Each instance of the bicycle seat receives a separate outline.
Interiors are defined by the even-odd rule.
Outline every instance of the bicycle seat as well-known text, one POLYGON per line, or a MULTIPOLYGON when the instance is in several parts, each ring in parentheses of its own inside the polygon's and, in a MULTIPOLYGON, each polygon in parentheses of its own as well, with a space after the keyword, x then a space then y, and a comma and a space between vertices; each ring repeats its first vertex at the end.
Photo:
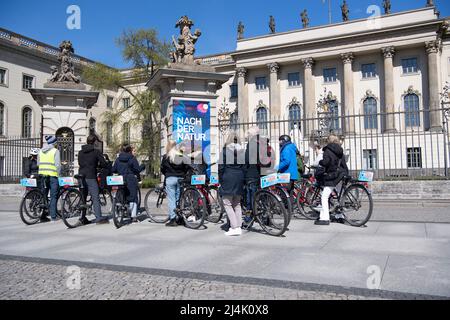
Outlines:
POLYGON ((81 174, 78 174, 74 176, 77 180, 82 180, 86 177, 85 176, 81 174))
POLYGON ((301 177, 305 179, 309 179, 314 175, 310 174, 302 174, 301 177))

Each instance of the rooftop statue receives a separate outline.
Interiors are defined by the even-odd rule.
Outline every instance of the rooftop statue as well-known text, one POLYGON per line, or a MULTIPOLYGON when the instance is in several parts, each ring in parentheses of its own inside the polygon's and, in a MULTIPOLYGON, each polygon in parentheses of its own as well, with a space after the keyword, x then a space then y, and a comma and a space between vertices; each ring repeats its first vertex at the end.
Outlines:
POLYGON ((182 16, 178 21, 175 26, 175 27, 180 29, 180 34, 178 37, 177 42, 174 37, 172 37, 173 41, 174 49, 171 54, 172 62, 176 63, 189 64, 195 64, 194 62, 195 44, 201 35, 201 31, 198 29, 195 30, 194 34, 191 33, 191 28, 195 23, 186 16, 182 16))
POLYGON ((385 12, 385 14, 390 14, 391 12, 391 1, 389 0, 385 0, 383 1, 383 5, 385 12))
POLYGON ((309 26, 309 19, 308 14, 306 9, 304 9, 304 10, 301 14, 301 18, 303 26, 303 28, 308 28, 309 26))
POLYGON ((348 6, 346 2, 346 0, 344 0, 343 2, 343 6, 342 4, 341 8, 343 21, 348 21, 349 19, 349 10, 348 6))
POLYGON ((51 66, 51 78, 47 81, 55 83, 76 83, 76 84, 80 83, 80 77, 75 76, 74 67, 72 61, 72 55, 74 51, 71 41, 64 41, 59 45, 60 52, 58 57, 58 61, 60 62, 59 70, 57 66, 51 66))
POLYGON ((244 26, 242 22, 240 21, 238 25, 237 32, 238 32, 238 36, 237 38, 238 40, 243 39, 244 30, 244 26))
POLYGON ((273 16, 272 15, 270 16, 269 25, 270 31, 272 34, 276 32, 275 24, 275 20, 273 16))

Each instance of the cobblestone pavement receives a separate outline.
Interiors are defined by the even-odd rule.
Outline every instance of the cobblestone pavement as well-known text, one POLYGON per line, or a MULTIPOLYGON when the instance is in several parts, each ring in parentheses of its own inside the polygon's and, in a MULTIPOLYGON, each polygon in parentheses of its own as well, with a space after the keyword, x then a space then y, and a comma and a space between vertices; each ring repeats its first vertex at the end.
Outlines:
MULTIPOLYGON (((353 295, 350 288, 339 288, 324 286, 320 286, 316 288, 287 288, 263 285, 217 281, 156 275, 139 272, 110 270, 106 267, 80 267, 80 282, 76 281, 76 277, 68 264, 58 264, 0 259, 0 299, 4 300, 41 299, 64 299, 84 299, 107 300, 111 299, 126 300, 250 300, 323 300, 401 299, 428 298, 423 296, 389 292, 385 293, 379 292, 372 294, 357 294, 365 290, 356 289, 353 295)), ((305 283, 306 287, 311 286, 305 283)))

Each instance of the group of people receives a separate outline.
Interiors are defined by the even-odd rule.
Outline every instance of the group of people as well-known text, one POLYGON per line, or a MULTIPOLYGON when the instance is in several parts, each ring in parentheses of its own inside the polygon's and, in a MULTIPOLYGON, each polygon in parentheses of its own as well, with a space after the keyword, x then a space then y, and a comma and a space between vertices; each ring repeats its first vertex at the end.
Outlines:
MULTIPOLYGON (((220 185, 219 191, 229 222, 229 227, 225 234, 227 236, 238 236, 242 234, 242 223, 248 222, 242 212, 241 201, 246 191, 246 209, 251 211, 255 194, 259 186, 261 176, 271 173, 289 173, 291 182, 288 187, 291 191, 295 182, 300 178, 302 173, 298 165, 298 159, 299 151, 288 135, 279 136, 280 151, 279 164, 275 166, 275 156, 268 139, 260 136, 258 127, 251 127, 247 133, 247 145, 245 149, 242 145, 239 136, 234 132, 229 133, 221 154, 218 173, 220 185)), ((314 224, 321 225, 329 225, 330 221, 328 198, 338 184, 348 172, 344 155, 338 136, 331 135, 326 146, 315 145, 317 172, 316 176, 317 180, 323 187, 322 205, 320 211, 320 215, 314 224)), ((180 195, 180 180, 184 178, 192 166, 192 157, 186 154, 184 149, 170 140, 166 147, 166 153, 163 157, 161 165, 161 172, 165 177, 165 186, 169 202, 169 221, 165 226, 176 226, 180 224, 175 213, 176 203, 180 195)), ((197 171, 196 175, 205 173, 197 171)))
MULTIPOLYGON (((146 169, 144 165, 139 165, 132 146, 128 144, 124 144, 114 164, 109 160, 107 155, 103 155, 100 150, 96 149, 94 145, 97 140, 96 136, 90 134, 78 154, 79 174, 84 185, 85 197, 89 194, 91 197, 95 216, 95 220, 91 221, 86 218, 86 211, 83 212, 79 220, 80 225, 84 225, 92 223, 101 224, 109 222, 109 217, 102 215, 99 193, 99 187, 106 188, 106 177, 112 174, 116 173, 124 177, 127 185, 128 195, 127 199, 129 202, 133 221, 137 223, 138 204, 137 206, 138 180, 141 172, 146 169), (97 178, 100 177, 100 185, 97 178)), ((62 166, 61 165, 60 152, 57 147, 57 138, 54 136, 46 136, 44 145, 41 149, 35 148, 31 149, 30 153, 24 174, 27 177, 43 177, 39 181, 39 186, 46 196, 50 192, 49 212, 44 210, 44 212, 40 219, 41 222, 53 222, 57 221, 57 207, 59 184, 58 177, 61 177, 62 166), (48 219, 48 213, 51 215, 48 219)))

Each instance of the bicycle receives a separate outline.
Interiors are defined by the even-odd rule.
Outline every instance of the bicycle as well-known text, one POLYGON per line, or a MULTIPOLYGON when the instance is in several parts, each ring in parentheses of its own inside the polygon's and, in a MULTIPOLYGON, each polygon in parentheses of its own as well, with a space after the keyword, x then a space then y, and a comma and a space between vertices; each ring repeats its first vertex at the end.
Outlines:
MULTIPOLYGON (((40 175, 25 180, 29 182, 27 185, 19 207, 19 212, 21 220, 27 225, 34 225, 40 221, 41 217, 45 216, 49 210, 50 199, 50 195, 44 195, 42 189, 46 190, 49 189, 48 182, 45 176, 40 175)), ((57 205, 57 217, 62 218, 62 208, 61 204, 63 196, 67 189, 68 188, 58 188, 57 205)))
MULTIPOLYGON (((248 185, 244 184, 244 197, 242 197, 241 202, 242 209, 247 213, 247 218, 249 218, 249 222, 247 224, 243 224, 243 229, 250 230, 255 222, 256 221, 265 232, 273 236, 282 236, 287 229, 289 222, 289 214, 281 197, 274 192, 268 189, 262 189, 260 188, 255 192, 253 202, 253 210, 247 210, 247 195, 248 185)), ((282 190, 281 188, 276 190, 282 190)))
MULTIPOLYGON (((63 201, 62 219, 65 225, 70 229, 81 226, 80 218, 85 211, 87 216, 93 215, 93 201, 89 193, 86 198, 85 194, 87 193, 85 179, 85 175, 75 175, 74 177, 77 181, 77 185, 69 186, 63 201)), ((107 188, 103 189, 99 189, 99 196, 101 208, 106 208, 105 212, 109 216, 111 213, 112 206, 108 205, 112 203, 112 199, 111 194, 107 188)), ((99 183, 99 178, 97 178, 97 182, 99 183)))
MULTIPOLYGON (((341 180, 341 187, 339 191, 334 190, 329 199, 329 209, 331 218, 337 220, 336 215, 342 215, 342 219, 351 225, 359 227, 365 225, 369 220, 372 214, 373 208, 373 200, 371 194, 365 184, 365 182, 354 179, 350 176, 346 175, 341 180)), ((297 198, 298 206, 302 208, 302 213, 307 219, 314 220, 318 218, 319 207, 321 202, 321 198, 323 187, 311 182, 311 176, 304 185, 307 189, 304 192, 301 197, 297 198)))
MULTIPOLYGON (((186 178, 184 179, 180 179, 180 196, 176 203, 175 213, 178 218, 182 219, 185 226, 192 229, 198 229, 204 224, 204 220, 209 218, 210 219, 219 222, 222 216, 212 218, 212 210, 216 210, 216 204, 211 203, 210 193, 205 195, 206 190, 208 190, 209 186, 192 186, 190 180, 186 178)), ((166 223, 169 219, 168 210, 168 206, 164 204, 164 199, 168 197, 165 188, 165 181, 164 184, 148 191, 145 198, 145 208, 148 216, 151 221, 157 223, 166 223)))

